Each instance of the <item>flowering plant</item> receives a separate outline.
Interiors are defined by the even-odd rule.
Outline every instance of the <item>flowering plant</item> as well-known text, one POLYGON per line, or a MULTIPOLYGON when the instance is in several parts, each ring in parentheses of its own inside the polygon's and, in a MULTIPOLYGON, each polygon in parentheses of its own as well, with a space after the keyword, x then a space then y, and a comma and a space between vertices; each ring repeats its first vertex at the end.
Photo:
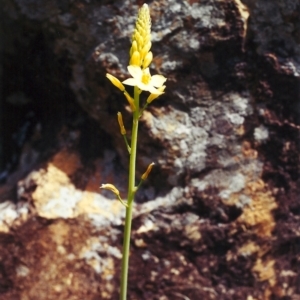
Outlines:
POLYGON ((120 128, 121 135, 123 136, 130 157, 129 164, 129 169, 128 188, 127 201, 123 200, 118 189, 112 183, 102 184, 100 188, 110 190, 116 195, 118 199, 126 208, 126 213, 124 231, 123 251, 122 264, 121 279, 120 300, 126 300, 127 296, 128 272, 131 227, 132 219, 132 212, 135 193, 141 185, 147 178, 154 164, 150 164, 145 172, 141 177, 140 183, 136 185, 135 180, 136 162, 136 158, 139 120, 143 112, 151 102, 164 93, 166 77, 159 75, 155 75, 151 76, 149 68, 153 58, 153 54, 150 50, 152 45, 151 40, 151 22, 148 4, 144 4, 139 10, 134 32, 132 36, 132 44, 130 50, 130 57, 129 64, 127 68, 129 73, 133 77, 121 82, 111 74, 106 74, 106 76, 111 82, 115 86, 123 93, 129 104, 133 115, 132 129, 130 146, 127 139, 126 130, 123 121, 122 114, 118 111, 117 118, 120 128), (144 91, 150 93, 144 105, 140 106, 140 94, 144 91), (133 98, 125 89, 124 85, 134 86, 134 93, 133 98))

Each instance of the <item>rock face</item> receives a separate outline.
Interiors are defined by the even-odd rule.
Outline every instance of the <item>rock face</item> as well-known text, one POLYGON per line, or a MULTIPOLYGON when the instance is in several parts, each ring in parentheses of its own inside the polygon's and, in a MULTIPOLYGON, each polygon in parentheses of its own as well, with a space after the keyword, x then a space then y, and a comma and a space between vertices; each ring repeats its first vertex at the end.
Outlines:
MULTIPOLYGON (((152 160, 157 164, 147 182, 137 195, 134 214, 129 282, 129 299, 273 299, 300 299, 300 184, 299 180, 300 84, 300 2, 292 0, 219 0, 191 1, 149 1, 152 20, 152 37, 154 58, 151 73, 160 73, 168 78, 166 93, 152 104, 142 117, 139 138, 137 171, 140 176, 152 160)), ((126 192, 127 155, 116 119, 116 111, 122 111, 127 129, 131 121, 126 99, 105 78, 106 71, 121 79, 127 78, 128 53, 137 11, 143 1, 71 1, 3 0, 1 41, 2 87, 0 119, 1 123, 0 224, 0 298, 5 300, 22 299, 118 299, 118 294, 124 208, 111 194, 98 191, 101 183, 114 183, 124 196, 126 192)))

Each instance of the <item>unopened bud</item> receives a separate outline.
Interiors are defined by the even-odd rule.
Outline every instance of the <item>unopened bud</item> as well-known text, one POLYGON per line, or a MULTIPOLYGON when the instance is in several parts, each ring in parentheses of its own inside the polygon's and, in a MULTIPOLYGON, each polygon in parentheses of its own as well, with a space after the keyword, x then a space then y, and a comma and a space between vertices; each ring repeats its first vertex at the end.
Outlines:
POLYGON ((124 134, 125 136, 126 132, 124 125, 122 116, 121 112, 118 112, 117 114, 118 122, 120 127, 120 131, 123 136, 124 134))
POLYGON ((137 42, 139 50, 141 50, 143 45, 144 41, 143 37, 141 35, 137 35, 137 42))
POLYGON ((141 59, 145 59, 144 58, 149 51, 151 47, 152 43, 151 45, 151 42, 149 42, 146 44, 145 45, 141 50, 140 52, 141 58, 141 59))
POLYGON ((148 67, 151 63, 153 58, 153 55, 151 51, 147 53, 144 59, 143 63, 143 67, 144 69, 148 67))
POLYGON ((148 176, 152 169, 155 164, 153 162, 150 164, 149 165, 146 171, 141 177, 142 180, 146 180, 148 177, 148 176))
POLYGON ((128 64, 133 65, 140 66, 140 59, 141 61, 140 53, 138 51, 134 51, 131 56, 130 61, 130 63, 128 64))
POLYGON ((120 192, 119 191, 114 185, 110 184, 103 184, 99 187, 102 189, 106 189, 111 191, 118 197, 120 196, 120 192))
POLYGON ((112 75, 108 73, 107 72, 106 76, 111 82, 114 85, 123 92, 124 92, 125 88, 123 84, 115 77, 112 75))
POLYGON ((130 58, 134 52, 137 51, 138 51, 137 42, 134 40, 132 43, 132 45, 130 51, 130 58))
POLYGON ((150 41, 152 40, 151 39, 151 32, 150 31, 148 32, 147 33, 144 39, 144 45, 146 45, 150 42, 150 48, 149 45, 147 46, 149 47, 148 50, 149 51, 152 45, 150 41))

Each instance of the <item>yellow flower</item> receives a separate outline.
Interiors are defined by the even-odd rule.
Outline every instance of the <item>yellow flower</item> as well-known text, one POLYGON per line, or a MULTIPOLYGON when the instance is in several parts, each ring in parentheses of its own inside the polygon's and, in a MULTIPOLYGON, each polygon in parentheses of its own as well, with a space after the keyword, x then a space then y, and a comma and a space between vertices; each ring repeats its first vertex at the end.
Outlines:
POLYGON ((137 66, 131 65, 127 67, 130 74, 133 78, 126 79, 126 80, 122 82, 127 85, 133 86, 137 86, 140 89, 144 91, 148 91, 152 94, 156 94, 160 95, 164 92, 159 90, 163 85, 166 80, 166 78, 165 77, 161 75, 157 75, 151 76, 149 69, 150 68, 143 69, 143 70, 139 67, 137 66))

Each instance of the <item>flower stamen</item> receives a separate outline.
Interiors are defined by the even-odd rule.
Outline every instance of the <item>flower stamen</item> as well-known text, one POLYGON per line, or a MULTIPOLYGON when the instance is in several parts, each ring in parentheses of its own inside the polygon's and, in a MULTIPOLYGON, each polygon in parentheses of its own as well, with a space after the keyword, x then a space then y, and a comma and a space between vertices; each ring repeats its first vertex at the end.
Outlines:
POLYGON ((150 74, 145 72, 144 70, 143 73, 141 80, 143 83, 147 85, 148 83, 149 85, 149 83, 151 79, 151 78, 150 74))

